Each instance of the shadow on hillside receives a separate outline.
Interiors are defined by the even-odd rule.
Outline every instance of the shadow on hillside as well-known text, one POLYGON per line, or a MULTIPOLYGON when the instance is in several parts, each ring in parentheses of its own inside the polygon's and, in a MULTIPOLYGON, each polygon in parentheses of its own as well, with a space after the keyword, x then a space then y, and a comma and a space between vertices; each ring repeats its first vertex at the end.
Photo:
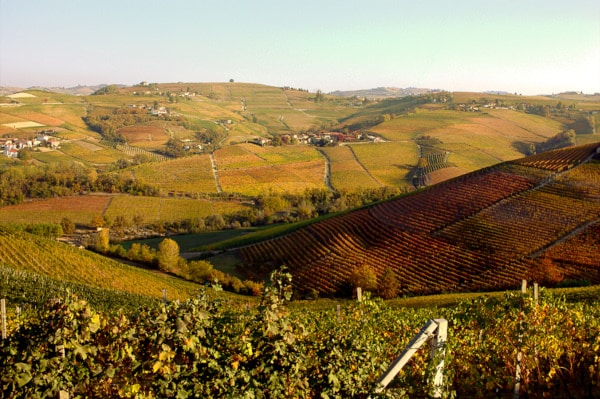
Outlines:
POLYGON ((512 143, 512 147, 519 152, 523 154, 526 156, 532 155, 531 149, 532 149, 532 143, 521 142, 517 141, 517 142, 512 143))

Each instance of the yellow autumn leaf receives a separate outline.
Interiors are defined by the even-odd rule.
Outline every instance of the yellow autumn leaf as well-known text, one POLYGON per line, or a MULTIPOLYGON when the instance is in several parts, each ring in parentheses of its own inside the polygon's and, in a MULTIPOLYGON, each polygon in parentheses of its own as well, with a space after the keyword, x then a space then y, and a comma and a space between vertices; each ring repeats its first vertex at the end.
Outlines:
POLYGON ((158 361, 154 363, 153 368, 153 372, 156 373, 162 366, 162 362, 160 361, 158 361))

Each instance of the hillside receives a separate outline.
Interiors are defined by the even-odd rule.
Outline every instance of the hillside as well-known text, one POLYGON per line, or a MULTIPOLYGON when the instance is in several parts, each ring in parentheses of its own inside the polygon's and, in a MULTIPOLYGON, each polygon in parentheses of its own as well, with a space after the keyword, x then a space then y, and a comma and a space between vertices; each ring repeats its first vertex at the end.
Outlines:
MULTIPOLYGON (((130 176, 140 172, 141 178, 161 174, 161 168, 176 168, 183 156, 200 155, 201 184, 190 188, 194 181, 169 172, 161 176, 157 189, 190 193, 219 191, 258 195, 271 189, 301 191, 305 188, 326 188, 337 191, 358 191, 363 188, 398 187, 404 190, 412 189, 416 175, 421 183, 430 184, 527 155, 562 132, 573 129, 580 144, 598 141, 594 132, 600 101, 597 96, 566 95, 526 97, 507 94, 449 92, 409 89, 379 88, 387 93, 401 93, 405 96, 373 100, 311 93, 301 89, 275 87, 252 83, 216 82, 212 83, 143 83, 133 86, 101 85, 94 95, 73 95, 73 90, 32 89, 0 98, 0 136, 16 140, 31 140, 42 131, 50 133, 53 142, 31 148, 27 156, 36 164, 52 164, 62 162, 80 162, 103 171, 143 164, 148 165, 131 170, 130 176), (302 151, 306 143, 312 143, 312 163, 290 159, 284 164, 269 155, 281 142, 290 152, 302 151), (237 164, 234 168, 218 161, 219 152, 238 155, 237 163, 244 161, 243 153, 264 158, 261 166, 237 164), (267 145, 260 151, 248 147, 231 149, 255 140, 276 145, 267 145), (208 164, 208 154, 217 155, 217 164, 208 164), (349 147, 344 150, 330 150, 335 143, 349 147), (436 154, 447 154, 440 163, 436 154), (427 161, 427 168, 418 167, 427 161)), ((0 157, 0 164, 9 163, 5 157, 0 157)))
MULTIPOLYGON (((200 286, 162 273, 126 265, 89 251, 27 233, 14 230, 5 226, 0 226, 0 267, 28 273, 32 275, 37 275, 92 288, 131 294, 154 298, 162 298, 162 290, 166 289, 170 298, 183 300, 189 298, 200 286)), ((3 292, 4 297, 18 298, 19 292, 3 292)), ((51 297, 52 293, 40 293, 40 297, 51 297)))
POLYGON ((552 151, 500 164, 405 195, 316 223, 287 235, 241 248, 238 253, 242 261, 241 272, 259 277, 275 267, 286 265, 294 276, 295 289, 305 294, 315 290, 326 296, 348 294, 347 282, 356 268, 368 266, 381 278, 386 268, 392 269, 401 285, 401 294, 426 294, 457 291, 496 290, 515 286, 523 277, 550 284, 563 280, 586 280, 595 284, 600 283, 600 264, 598 259, 600 216, 600 143, 552 151))

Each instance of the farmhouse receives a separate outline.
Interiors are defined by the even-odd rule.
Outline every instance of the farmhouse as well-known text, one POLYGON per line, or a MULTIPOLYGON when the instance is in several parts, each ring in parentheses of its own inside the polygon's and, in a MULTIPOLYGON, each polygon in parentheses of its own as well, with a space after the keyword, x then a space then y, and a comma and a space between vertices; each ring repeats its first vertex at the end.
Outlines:
POLYGON ((150 113, 155 116, 157 116, 166 115, 167 113, 166 107, 162 106, 158 108, 152 108, 150 109, 150 113))

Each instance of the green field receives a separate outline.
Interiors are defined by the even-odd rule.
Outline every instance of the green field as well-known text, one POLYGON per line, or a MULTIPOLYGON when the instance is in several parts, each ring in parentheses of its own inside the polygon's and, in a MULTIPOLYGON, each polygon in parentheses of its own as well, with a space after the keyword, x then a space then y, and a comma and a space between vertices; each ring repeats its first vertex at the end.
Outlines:
POLYGON ((352 150, 356 155, 357 159, 374 178, 383 185, 391 187, 412 187, 410 172, 417 163, 418 159, 417 145, 413 142, 388 142, 386 143, 380 143, 360 145, 353 145, 352 150))
POLYGON ((330 174, 330 183, 333 188, 339 190, 344 190, 353 191, 356 187, 369 188, 378 188, 383 185, 373 177, 357 159, 351 146, 345 144, 344 146, 324 147, 322 150, 329 160, 330 174))

